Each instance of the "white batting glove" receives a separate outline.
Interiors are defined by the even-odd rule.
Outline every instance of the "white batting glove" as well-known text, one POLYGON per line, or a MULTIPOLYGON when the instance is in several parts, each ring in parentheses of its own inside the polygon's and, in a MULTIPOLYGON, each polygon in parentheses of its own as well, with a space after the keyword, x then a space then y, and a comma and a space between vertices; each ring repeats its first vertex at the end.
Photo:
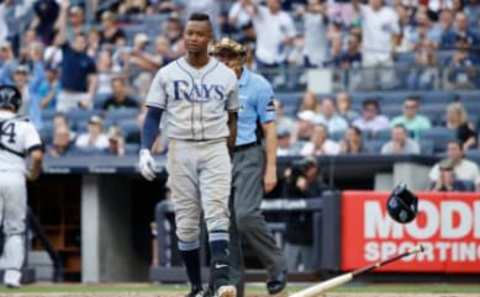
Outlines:
POLYGON ((151 154, 150 150, 146 149, 141 149, 139 153, 139 161, 138 166, 141 173, 143 177, 149 181, 153 181, 154 180, 156 176, 155 169, 157 167, 156 163, 151 154))

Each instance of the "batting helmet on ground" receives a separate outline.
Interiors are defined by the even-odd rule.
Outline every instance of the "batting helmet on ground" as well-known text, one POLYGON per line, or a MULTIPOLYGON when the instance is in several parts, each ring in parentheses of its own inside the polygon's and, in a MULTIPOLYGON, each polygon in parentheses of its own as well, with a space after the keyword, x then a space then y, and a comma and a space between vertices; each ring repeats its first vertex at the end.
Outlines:
POLYGON ((387 209, 390 216, 396 221, 403 224, 408 223, 414 220, 418 212, 418 197, 406 188, 408 187, 404 184, 399 184, 401 185, 396 186, 388 199, 387 205, 387 209))

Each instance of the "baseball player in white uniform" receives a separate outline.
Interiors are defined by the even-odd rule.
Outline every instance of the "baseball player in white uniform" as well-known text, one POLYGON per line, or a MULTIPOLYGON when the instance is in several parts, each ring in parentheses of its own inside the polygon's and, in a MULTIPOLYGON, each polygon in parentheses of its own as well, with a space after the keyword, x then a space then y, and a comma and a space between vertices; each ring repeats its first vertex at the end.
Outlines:
POLYGON ((5 239, 3 253, 0 259, 0 269, 4 269, 4 284, 10 288, 20 288, 21 270, 24 260, 24 251, 25 224, 27 208, 27 200, 26 179, 35 180, 40 175, 43 157, 43 149, 40 137, 32 123, 27 119, 16 114, 22 103, 21 95, 17 88, 5 85, 0 87, 0 221, 2 225, 5 239), (27 171, 26 160, 27 156, 31 158, 31 168, 27 171))
POLYGON ((211 258, 212 276, 216 295, 222 297, 235 297, 236 288, 230 284, 229 273, 228 247, 229 241, 229 213, 228 204, 231 188, 232 169, 229 148, 233 149, 236 136, 236 113, 239 108, 237 79, 233 71, 213 57, 208 56, 208 46, 212 39, 212 28, 208 15, 197 13, 190 16, 184 32, 186 55, 161 68, 154 78, 146 100, 148 110, 142 134, 142 148, 140 152, 139 169, 146 179, 151 180, 155 178, 155 162, 151 155, 150 150, 157 135, 162 112, 166 114, 167 135, 169 139, 167 170, 169 174, 168 184, 172 192, 176 223, 176 233, 179 242, 178 246, 186 267, 186 271, 191 285, 191 291, 187 297, 198 297, 203 295, 200 267, 200 222, 202 211, 207 225, 211 258))

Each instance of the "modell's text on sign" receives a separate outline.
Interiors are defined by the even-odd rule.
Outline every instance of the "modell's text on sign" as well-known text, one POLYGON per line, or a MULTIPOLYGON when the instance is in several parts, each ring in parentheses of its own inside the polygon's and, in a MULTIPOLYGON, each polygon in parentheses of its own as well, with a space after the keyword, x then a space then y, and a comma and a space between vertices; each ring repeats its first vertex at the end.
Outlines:
POLYGON ((443 272, 476 273, 480 272, 480 193, 417 193, 419 198, 419 214, 416 220, 406 225, 399 224, 389 217, 386 210, 386 203, 389 193, 361 192, 353 192, 347 191, 342 194, 342 270, 349 270, 357 268, 369 263, 384 259, 396 254, 404 252, 420 244, 424 246, 425 252, 404 259, 383 269, 385 271, 426 272, 443 272))

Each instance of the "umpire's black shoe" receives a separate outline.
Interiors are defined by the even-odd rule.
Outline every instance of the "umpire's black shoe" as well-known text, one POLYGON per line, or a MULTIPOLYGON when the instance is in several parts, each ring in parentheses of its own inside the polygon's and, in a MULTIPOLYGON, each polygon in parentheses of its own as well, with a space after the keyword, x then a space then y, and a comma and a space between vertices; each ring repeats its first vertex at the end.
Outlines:
POLYGON ((212 285, 208 285, 204 292, 203 297, 214 297, 215 293, 214 289, 212 285))
POLYGON ((186 295, 184 296, 187 297, 204 297, 205 292, 204 291, 202 287, 192 287, 191 291, 186 295))
POLYGON ((287 271, 283 271, 278 274, 272 277, 268 280, 266 285, 268 291, 270 295, 274 295, 280 293, 286 287, 287 281, 287 271))

